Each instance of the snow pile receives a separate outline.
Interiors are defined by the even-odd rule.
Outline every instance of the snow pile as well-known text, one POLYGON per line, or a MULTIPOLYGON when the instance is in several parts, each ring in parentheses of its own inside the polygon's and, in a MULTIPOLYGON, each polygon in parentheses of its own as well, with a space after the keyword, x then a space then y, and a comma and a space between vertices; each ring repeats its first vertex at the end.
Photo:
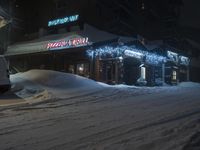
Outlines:
POLYGON ((67 73, 60 72, 48 70, 30 70, 30 71, 23 73, 20 74, 20 77, 23 78, 27 79, 33 82, 43 86, 55 88, 66 89, 78 88, 97 87, 99 86, 96 82, 86 78, 80 76, 67 73))
POLYGON ((180 82, 178 86, 183 87, 190 88, 194 88, 192 87, 198 88, 199 87, 200 89, 200 83, 190 82, 182 82, 181 84, 180 82))
POLYGON ((103 84, 99 84, 99 83, 89 79, 76 75, 65 73, 55 71, 47 70, 31 70, 29 71, 24 73, 20 73, 13 75, 11 75, 11 81, 13 85, 13 91, 19 96, 23 98, 30 99, 49 99, 54 97, 59 98, 65 98, 69 96, 73 96, 81 94, 84 94, 96 91, 103 87, 107 87, 103 84))
MULTIPOLYGON (((96 82, 87 78, 72 74, 60 72, 48 70, 30 70, 30 71, 23 73, 19 73, 11 76, 12 87, 12 91, 16 93, 16 95, 24 99, 31 101, 31 100, 38 101, 46 100, 51 99, 67 98, 77 96, 85 95, 98 92, 103 89, 108 88, 117 88, 122 90, 123 89, 141 89, 142 91, 142 88, 149 89, 146 87, 142 87, 123 85, 124 84, 118 85, 108 85, 104 83, 96 82)), ((200 84, 196 83, 188 82, 183 82, 185 83, 181 83, 177 86, 182 87, 199 87, 200 89, 200 84)))

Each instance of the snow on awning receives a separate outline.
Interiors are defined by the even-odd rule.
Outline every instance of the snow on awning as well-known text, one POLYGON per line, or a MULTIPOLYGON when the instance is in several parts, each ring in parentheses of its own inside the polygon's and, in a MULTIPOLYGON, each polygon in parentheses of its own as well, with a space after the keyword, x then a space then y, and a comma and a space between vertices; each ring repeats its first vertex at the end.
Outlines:
POLYGON ((46 46, 48 42, 35 42, 37 43, 32 43, 20 44, 9 46, 7 50, 4 55, 6 56, 10 56, 19 55, 28 54, 42 52, 49 51, 46 48, 46 46))
MULTIPOLYGON (((48 45, 51 43, 58 44, 60 50, 61 49, 67 49, 69 48, 65 46, 61 47, 62 43, 63 42, 67 43, 68 40, 69 42, 69 38, 85 38, 89 40, 88 45, 91 45, 91 43, 95 43, 112 40, 118 38, 122 40, 120 41, 129 41, 134 40, 134 38, 126 37, 120 37, 120 36, 105 32, 97 29, 87 24, 84 25, 84 30, 62 34, 60 34, 45 36, 41 38, 35 40, 20 44, 17 44, 9 46, 7 52, 4 54, 7 56, 11 56, 18 55, 35 53, 42 52, 47 52, 51 49, 48 49, 48 45)), ((76 46, 72 47, 75 48, 76 48, 76 46)), ((86 44, 82 45, 85 46, 85 45, 86 44)), ((80 47, 80 46, 81 45, 77 46, 80 47)))
POLYGON ((0 17, 0 28, 4 27, 7 23, 5 19, 1 16, 0 17))

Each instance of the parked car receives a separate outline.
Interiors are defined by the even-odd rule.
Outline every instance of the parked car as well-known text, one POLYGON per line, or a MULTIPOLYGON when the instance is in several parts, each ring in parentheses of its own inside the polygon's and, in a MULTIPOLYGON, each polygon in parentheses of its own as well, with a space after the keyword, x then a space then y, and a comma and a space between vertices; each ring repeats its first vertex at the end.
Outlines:
POLYGON ((3 93, 9 90, 11 86, 10 80, 9 69, 8 64, 4 56, 0 55, 0 93, 3 93))

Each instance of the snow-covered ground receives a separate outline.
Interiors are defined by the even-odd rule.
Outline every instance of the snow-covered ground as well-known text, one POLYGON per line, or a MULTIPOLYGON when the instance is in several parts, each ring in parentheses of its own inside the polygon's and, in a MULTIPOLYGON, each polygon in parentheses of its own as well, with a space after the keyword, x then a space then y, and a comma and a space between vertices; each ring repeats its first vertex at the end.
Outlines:
POLYGON ((61 150, 65 149, 70 150, 195 150, 200 149, 200 84, 189 82, 182 83, 177 86, 151 87, 140 87, 120 85, 115 86, 111 86, 93 81, 79 76, 52 71, 42 70, 32 70, 27 72, 14 75, 10 78, 13 84, 12 90, 18 95, 31 103, 43 101, 37 105, 33 105, 21 106, 0 111, 0 149, 5 150, 10 149, 15 150, 61 150))

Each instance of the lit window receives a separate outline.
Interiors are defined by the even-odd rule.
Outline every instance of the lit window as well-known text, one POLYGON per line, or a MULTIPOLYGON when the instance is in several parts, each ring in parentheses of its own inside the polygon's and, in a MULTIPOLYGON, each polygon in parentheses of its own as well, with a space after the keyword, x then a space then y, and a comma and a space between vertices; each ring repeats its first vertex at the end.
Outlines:
POLYGON ((143 2, 142 5, 141 9, 144 10, 145 8, 145 6, 143 2))
POLYGON ((69 70, 69 72, 74 74, 75 73, 74 68, 75 68, 74 65, 69 65, 68 72, 69 70))
POLYGON ((77 74, 82 76, 89 77, 89 64, 87 63, 80 63, 82 64, 77 64, 77 74))
POLYGON ((174 71, 172 73, 172 79, 175 80, 177 79, 177 73, 178 72, 174 71))
POLYGON ((77 67, 77 74, 82 75, 84 74, 84 64, 78 64, 77 67))

